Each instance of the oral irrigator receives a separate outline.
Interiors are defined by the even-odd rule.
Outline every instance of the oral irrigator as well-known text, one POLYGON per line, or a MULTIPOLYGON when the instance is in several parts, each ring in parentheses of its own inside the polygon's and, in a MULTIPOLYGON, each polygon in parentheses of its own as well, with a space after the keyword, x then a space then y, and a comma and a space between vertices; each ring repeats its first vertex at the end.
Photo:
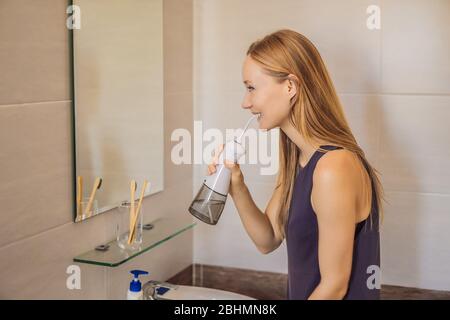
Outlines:
POLYGON ((214 225, 218 222, 224 208, 228 193, 231 180, 231 173, 230 169, 226 168, 224 164, 224 160, 237 162, 241 156, 245 154, 245 149, 242 144, 242 138, 251 122, 260 115, 253 115, 248 121, 243 131, 239 137, 229 141, 225 144, 224 148, 219 157, 216 167, 216 172, 206 177, 201 188, 192 202, 188 210, 194 216, 207 224, 214 225))

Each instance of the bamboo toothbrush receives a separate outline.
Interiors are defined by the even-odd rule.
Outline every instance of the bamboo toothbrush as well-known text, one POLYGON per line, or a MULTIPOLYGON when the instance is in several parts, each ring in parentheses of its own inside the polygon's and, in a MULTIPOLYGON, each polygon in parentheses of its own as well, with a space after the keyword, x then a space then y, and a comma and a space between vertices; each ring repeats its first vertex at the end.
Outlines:
POLYGON ((76 220, 80 219, 81 221, 82 209, 82 176, 78 176, 77 179, 77 218, 76 220))
POLYGON ((100 187, 102 183, 102 179, 98 177, 97 177, 94 183, 89 200, 85 211, 85 216, 87 217, 91 217, 91 209, 92 205, 95 195, 96 192, 100 187))
POLYGON ((135 180, 131 180, 130 185, 130 211, 129 216, 130 214, 129 221, 129 234, 133 233, 132 232, 131 228, 132 226, 132 222, 135 212, 135 192, 137 188, 137 184, 135 180))
POLYGON ((145 179, 141 190, 140 198, 138 204, 138 206, 134 215, 134 218, 131 225, 130 232, 128 240, 128 244, 131 244, 135 237, 135 231, 136 225, 142 204, 143 199, 145 191, 147 188, 148 181, 146 180, 145 179))

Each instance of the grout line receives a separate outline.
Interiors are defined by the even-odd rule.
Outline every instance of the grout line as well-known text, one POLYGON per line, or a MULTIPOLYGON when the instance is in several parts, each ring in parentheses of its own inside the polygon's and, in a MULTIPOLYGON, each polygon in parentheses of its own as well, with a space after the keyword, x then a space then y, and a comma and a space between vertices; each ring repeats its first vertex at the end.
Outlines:
POLYGON ((450 197, 450 193, 429 192, 413 191, 402 191, 385 188, 385 191, 390 193, 405 194, 414 194, 432 196, 437 196, 446 197, 450 197))
POLYGON ((380 57, 379 66, 379 89, 382 93, 383 89, 383 9, 382 7, 383 1, 381 0, 379 2, 381 18, 380 24, 381 23, 379 36, 380 36, 379 40, 380 46, 379 59, 380 57))
POLYGON ((57 226, 42 230, 37 233, 12 241, 14 242, 7 243, 3 245, 0 247, 0 251, 9 247, 17 244, 21 242, 25 242, 26 241, 31 240, 40 236, 44 233, 51 232, 60 228, 66 227, 67 226, 71 224, 75 224, 75 222, 71 221, 57 226))
POLYGON ((44 101, 30 102, 18 103, 8 104, 4 104, 0 105, 0 108, 13 107, 29 105, 42 104, 49 104, 67 102, 72 102, 72 100, 55 100, 53 101, 44 101))
POLYGON ((383 92, 378 94, 378 95, 385 96, 415 96, 422 97, 420 96, 429 97, 450 97, 450 93, 416 93, 398 92, 383 92))
POLYGON ((203 264, 200 264, 200 280, 201 278, 200 282, 200 286, 203 286, 203 264))
POLYGON ((382 92, 376 93, 370 92, 366 93, 362 92, 358 93, 359 92, 337 92, 338 95, 342 95, 371 96, 407 96, 428 97, 450 97, 450 94, 444 93, 415 93, 395 92, 382 92))
MULTIPOLYGON (((337 91, 337 95, 348 95, 371 96, 415 96, 422 97, 420 96, 429 97, 450 97, 450 93, 434 93, 412 92, 388 92, 390 91, 382 92, 384 91, 376 92, 343 92, 337 91)), ((243 95, 243 92, 231 91, 226 91, 221 93, 222 96, 226 96, 243 95)), ((211 97, 217 97, 213 94, 205 93, 193 91, 194 92, 194 96, 198 95, 199 96, 206 96, 211 95, 211 97)))
MULTIPOLYGON (((375 106, 376 110, 377 122, 377 128, 376 155, 376 163, 377 169, 380 169, 381 165, 381 159, 380 155, 382 134, 382 119, 383 99, 378 99, 377 97, 375 106)), ((381 70, 380 71, 380 88, 382 85, 382 70, 381 70)), ((380 61, 380 69, 381 69, 381 63, 380 61)), ((381 51, 380 49, 380 54, 382 54, 381 51)))

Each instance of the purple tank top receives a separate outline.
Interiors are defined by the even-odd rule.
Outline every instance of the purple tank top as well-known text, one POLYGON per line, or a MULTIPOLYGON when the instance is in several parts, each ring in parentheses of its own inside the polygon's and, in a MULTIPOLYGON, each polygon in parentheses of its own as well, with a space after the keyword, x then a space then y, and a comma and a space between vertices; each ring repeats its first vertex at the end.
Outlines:
MULTIPOLYGON (((288 278, 287 295, 288 299, 304 300, 308 298, 321 281, 318 258, 318 222, 310 201, 312 186, 313 173, 317 163, 324 153, 317 150, 303 169, 299 167, 294 186, 288 221, 286 225, 286 238, 288 261, 288 278)), ((372 199, 371 212, 368 218, 356 225, 354 241, 352 268, 347 292, 344 299, 380 299, 379 280, 374 277, 379 276, 380 256, 379 217, 374 185, 372 180, 372 199)), ((325 145, 320 148, 328 150, 343 149, 340 147, 325 145)), ((366 170, 368 165, 364 163, 366 170)))

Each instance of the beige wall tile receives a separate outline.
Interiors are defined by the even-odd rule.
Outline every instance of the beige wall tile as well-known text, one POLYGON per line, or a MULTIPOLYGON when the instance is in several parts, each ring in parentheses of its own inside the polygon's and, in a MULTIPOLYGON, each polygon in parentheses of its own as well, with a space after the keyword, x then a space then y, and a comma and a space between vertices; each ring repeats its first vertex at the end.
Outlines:
POLYGON ((103 268, 74 263, 72 259, 79 254, 92 249, 97 245, 106 241, 105 232, 106 220, 112 218, 107 215, 101 215, 80 223, 69 223, 15 243, 0 248, 0 284, 0 297, 4 299, 102 299, 106 297, 104 272, 103 268), (68 290, 66 286, 67 275, 66 270, 69 265, 77 265, 81 267, 81 290, 68 290))
POLYGON ((193 0, 163 0, 164 11, 163 22, 164 46, 164 73, 165 77, 164 84, 166 94, 170 93, 191 92, 192 90, 193 67, 192 63, 193 59, 193 0))
POLYGON ((378 92, 380 85, 380 32, 368 30, 366 26, 367 15, 366 10, 369 5, 378 4, 379 1, 364 0, 324 1, 301 0, 269 1, 238 1, 204 0, 197 2, 195 16, 195 57, 194 61, 196 76, 194 82, 198 92, 219 93, 225 91, 239 92, 243 89, 241 71, 246 51, 251 43, 271 32, 284 28, 293 29, 305 35, 316 45, 328 68, 339 92, 354 93, 378 92))
POLYGON ((0 106, 0 143, 1 147, 0 158, 1 167, 0 172, 0 200, 3 204, 0 210, 0 246, 19 240, 73 220, 72 197, 72 158, 70 124, 71 102, 53 102, 6 106, 0 106))
POLYGON ((418 94, 422 93, 443 94, 450 93, 450 42, 450 2, 446 0, 400 0, 396 1, 382 0, 382 32, 383 36, 382 51, 382 92, 397 93, 411 93, 418 94))
POLYGON ((450 97, 428 96, 389 96, 383 96, 380 117, 380 148, 379 157, 383 183, 387 189, 398 191, 441 193, 450 194, 450 169, 448 165, 450 161, 450 128, 448 124, 450 117, 450 97))
POLYGON ((382 247, 382 255, 381 259, 382 269, 382 283, 410 287, 441 290, 450 290, 450 280, 448 276, 450 261, 450 252, 447 245, 450 240, 448 229, 450 218, 448 211, 450 204, 450 196, 401 192, 387 192, 387 198, 390 204, 386 206, 386 211, 381 235, 382 247))
MULTIPOLYGON (((191 146, 193 146, 193 96, 191 91, 187 93, 171 94, 165 95, 165 127, 164 125, 165 133, 165 147, 166 145, 164 162, 165 172, 164 181, 165 179, 165 185, 170 185, 178 183, 179 181, 192 180, 192 164, 183 164, 178 165, 173 162, 172 155, 172 151, 174 147, 183 142, 178 140, 171 142, 172 134, 176 130, 184 129, 189 131, 191 136, 191 146)), ((193 160, 193 153, 191 150, 191 163, 193 160)), ((178 156, 178 151, 174 153, 178 156)), ((189 150, 184 151, 188 152, 189 150)))
POLYGON ((375 95, 355 95, 341 94, 340 98, 343 105, 344 111, 352 131, 358 143, 365 153, 368 161, 377 169, 378 167, 378 149, 380 129, 380 118, 379 116, 381 104, 381 96, 375 95))
POLYGON ((66 27, 66 8, 69 1, 61 0, 42 0, 38 1, 26 0, 2 0, 0 6, 0 105, 29 102, 65 100, 69 100, 71 84, 70 73, 68 31, 66 27))

